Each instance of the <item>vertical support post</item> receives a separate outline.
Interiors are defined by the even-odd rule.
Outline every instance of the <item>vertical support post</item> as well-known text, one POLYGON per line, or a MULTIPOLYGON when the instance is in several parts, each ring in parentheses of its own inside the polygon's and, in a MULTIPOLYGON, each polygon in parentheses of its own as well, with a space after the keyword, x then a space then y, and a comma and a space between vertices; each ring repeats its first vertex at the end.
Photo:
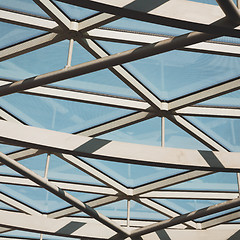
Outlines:
POLYGON ((130 199, 127 199, 127 227, 130 227, 130 199))
POLYGON ((240 195, 240 173, 239 172, 235 174, 237 174, 237 177, 238 187, 239 197, 240 195))
POLYGON ((161 120, 161 146, 164 147, 165 145, 165 117, 162 117, 161 120))
POLYGON ((75 40, 71 39, 69 41, 69 47, 68 56, 67 63, 66 67, 70 67, 71 65, 72 58, 73 48, 74 41, 75 40))
POLYGON ((237 6, 239 9, 240 5, 240 0, 237 0, 237 6))
POLYGON ((43 240, 43 234, 40 234, 40 240, 43 240))
POLYGON ((44 175, 44 178, 47 178, 49 166, 50 159, 50 155, 48 152, 46 163, 44 175))

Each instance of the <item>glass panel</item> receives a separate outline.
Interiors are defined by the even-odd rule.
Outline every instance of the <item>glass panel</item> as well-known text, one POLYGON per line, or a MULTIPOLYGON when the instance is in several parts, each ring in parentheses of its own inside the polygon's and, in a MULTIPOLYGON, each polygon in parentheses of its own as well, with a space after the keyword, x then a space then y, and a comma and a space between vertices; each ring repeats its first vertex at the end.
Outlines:
POLYGON ((148 120, 126 127, 120 129, 103 135, 100 137, 102 138, 110 140, 119 141, 125 142, 142 144, 160 146, 161 144, 161 118, 157 117, 152 119, 148 120))
POLYGON ((156 199, 157 202, 179 213, 179 214, 183 214, 191 212, 197 210, 214 205, 225 201, 221 200, 198 200, 190 199, 192 200, 184 199, 156 199))
POLYGON ((177 148, 192 149, 205 150, 209 150, 209 148, 208 148, 204 145, 189 134, 176 125, 170 121, 166 119, 165 120, 165 145, 166 147, 177 148))
POLYGON ((61 2, 54 0, 54 3, 61 9, 62 9, 65 14, 73 20, 81 20, 97 13, 99 12, 89 9, 83 8, 69 4, 61 2))
POLYGON ((234 92, 223 95, 200 103, 197 105, 204 105, 223 106, 236 107, 240 107, 240 100, 239 102, 240 96, 240 90, 236 91, 234 91, 234 92))
MULTIPOLYGON (((12 237, 16 237, 17 238, 21 237, 25 238, 23 237, 30 239, 28 238, 35 239, 40 239, 40 234, 38 233, 34 233, 23 231, 15 230, 11 230, 13 231, 3 232, 5 233, 0 233, 0 236, 5 237, 3 236, 9 237, 9 240, 13 239, 12 238, 12 237)), ((14 240, 16 240, 15 238, 14 240)))
POLYGON ((4 1, 6 0, 1 0, 0 3, 0 7, 9 9, 14 10, 21 12, 27 13, 39 16, 49 17, 38 5, 33 2, 33 0, 10 0, 4 1))
POLYGON ((130 218, 133 219, 140 219, 157 220, 165 220, 169 218, 165 216, 143 205, 138 203, 139 202, 131 201, 130 206, 130 218))
MULTIPOLYGON (((175 50, 169 52, 160 54, 125 64, 123 65, 147 87, 161 99, 170 100, 187 94, 228 80, 239 76, 240 59, 235 57, 224 56, 175 50)), ((116 48, 119 53, 126 50, 126 44, 112 43, 107 43, 102 41, 101 44, 106 50, 112 54, 116 52, 116 48)))
POLYGON ((48 175, 48 178, 52 180, 57 180, 61 181, 74 182, 90 184, 97 185, 104 185, 104 184, 87 174, 83 172, 66 162, 59 158, 54 155, 51 155, 50 160, 48 175))
POLYGON ((57 70, 64 68, 67 62, 68 45, 68 41, 66 40, 37 50, 5 61, 0 64, 0 70, 4 69, 0 73, 0 77, 10 79, 20 80, 49 72, 57 70))
POLYGON ((179 173, 184 172, 184 170, 168 168, 154 167, 137 165, 133 164, 118 163, 118 162, 100 160, 94 159, 84 158, 84 160, 101 171, 105 173, 114 179, 120 182, 126 186, 129 187, 134 187, 153 181, 162 179, 179 173))
MULTIPOLYGON (((23 41, 27 40, 27 39, 35 37, 45 33, 46 32, 42 31, 25 27, 20 26, 7 23, 3 22, 0 22, 1 35, 0 38, 0 48, 4 48, 23 41)), ((3 65, 3 63, 0 64, 3 65)), ((1 75, 3 74, 2 72, 1 75)))
MULTIPOLYGON (((218 5, 217 1, 215 0, 192 0, 190 1, 205 3, 205 4, 218 5)), ((236 5, 237 0, 233 0, 233 1, 236 5)))
POLYGON ((8 111, 15 115, 24 122, 32 126, 65 132, 71 133, 79 131, 88 128, 125 115, 132 113, 133 111, 122 109, 117 109, 112 107, 108 107, 91 104, 70 101, 55 99, 44 97, 21 94, 16 93, 11 95, 5 96, 0 99, 0 105, 8 111))
POLYGON ((188 119, 201 129, 204 129, 204 131, 216 140, 221 144, 228 148, 230 151, 234 151, 239 152, 240 150, 240 137, 238 133, 239 133, 240 129, 240 119, 219 118, 201 117, 188 117, 188 119))
POLYGON ((115 21, 104 25, 104 27, 115 28, 131 31, 138 32, 143 32, 157 34, 164 35, 168 35, 172 36, 184 34, 190 31, 188 30, 165 26, 163 25, 150 23, 136 20, 127 18, 122 18, 120 19, 115 21))
POLYGON ((101 197, 102 197, 102 195, 96 194, 84 193, 72 191, 66 191, 70 194, 76 198, 83 202, 87 202, 91 200, 97 199, 101 197))
MULTIPOLYGON (((19 163, 43 177, 44 176, 44 172, 45 168, 47 155, 46 154, 42 154, 42 155, 32 157, 19 161, 19 163)), ((18 176, 22 176, 22 175, 15 171, 5 165, 1 166, 0 167, 0 174, 18 176)))
POLYGON ((217 173, 206 176, 192 180, 178 184, 175 185, 170 187, 165 188, 165 189, 178 190, 189 190, 210 191, 224 191, 237 192, 238 190, 237 178, 236 173, 226 173, 221 172, 217 173))
POLYGON ((7 204, 0 201, 0 209, 3 210, 9 210, 16 211, 16 209, 7 204))
MULTIPOLYGON (((73 78, 67 80, 54 83, 52 85, 61 87, 65 87, 75 89, 86 91, 108 94, 119 96, 128 97, 141 98, 116 76, 108 70, 102 70, 77 77, 73 78)), ((96 59, 82 47, 78 43, 74 43, 74 49, 72 59, 72 65, 76 65, 82 63, 94 60, 96 59)))
POLYGON ((1 191, 6 194, 15 198, 22 202, 23 202, 33 208, 45 213, 51 212, 59 209, 64 208, 69 206, 69 204, 44 189, 40 188, 32 187, 19 186, 6 184, 1 184, 0 187, 1 191))

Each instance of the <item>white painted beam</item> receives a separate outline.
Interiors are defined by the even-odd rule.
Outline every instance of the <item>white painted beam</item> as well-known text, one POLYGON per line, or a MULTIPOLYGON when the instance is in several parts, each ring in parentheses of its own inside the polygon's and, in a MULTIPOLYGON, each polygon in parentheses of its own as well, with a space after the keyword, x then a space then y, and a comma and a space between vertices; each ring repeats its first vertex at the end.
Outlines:
POLYGON ((221 171, 236 171, 240 169, 239 160, 239 153, 222 151, 202 151, 182 149, 166 148, 155 146, 144 145, 113 141, 82 136, 48 130, 1 121, 0 130, 0 139, 4 142, 26 147, 36 148, 52 152, 60 152, 68 154, 83 156, 93 158, 97 158, 105 160, 118 161, 128 163, 134 163, 147 165, 183 168, 205 169, 221 171))

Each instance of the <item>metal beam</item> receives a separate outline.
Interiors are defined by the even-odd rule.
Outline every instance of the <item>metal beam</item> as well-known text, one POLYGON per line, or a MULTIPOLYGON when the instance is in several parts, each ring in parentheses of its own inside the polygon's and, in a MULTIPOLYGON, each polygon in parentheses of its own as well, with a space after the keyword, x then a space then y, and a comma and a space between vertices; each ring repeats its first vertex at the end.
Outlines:
POLYGON ((87 222, 71 221, 71 219, 54 219, 48 218, 44 216, 31 216, 23 213, 19 213, 0 210, 1 218, 0 226, 9 227, 16 229, 25 231, 42 233, 51 235, 82 238, 102 239, 108 239, 114 235, 114 231, 113 231, 102 224, 95 222, 87 222))
MULTIPOLYGON (((108 56, 88 62, 70 67, 65 69, 59 70, 34 77, 30 78, 0 87, 0 96, 2 96, 21 91, 35 87, 55 82, 69 78, 86 74, 92 72, 107 68, 132 61, 162 53, 186 46, 203 41, 214 38, 216 36, 199 32, 191 32, 193 33, 186 34, 163 41, 154 44, 150 44, 145 46, 134 49, 108 56)), ((222 19, 214 24, 218 24, 223 22, 226 20, 222 19)))
POLYGON ((240 13, 239 10, 235 4, 232 0, 224 0, 226 1, 217 0, 218 5, 219 5, 227 17, 228 18, 233 21, 238 22, 239 22, 240 17, 240 13))
POLYGON ((224 118, 240 118, 240 109, 238 108, 226 108, 222 106, 216 106, 212 107, 206 106, 201 106, 197 105, 199 106, 186 107, 179 109, 171 113, 174 114, 184 115, 191 116, 197 116, 210 117, 214 117, 219 118, 217 117, 224 118))
POLYGON ((227 24, 223 26, 215 26, 210 24, 216 21, 224 15, 220 8, 217 6, 189 1, 171 1, 157 2, 153 1, 147 4, 142 4, 142 2, 137 2, 133 0, 126 1, 126 0, 117 1, 106 0, 102 2, 98 0, 84 0, 80 1, 76 0, 59 0, 59 1, 100 11, 102 11, 119 16, 163 25, 196 31, 209 33, 210 34, 218 34, 222 35, 235 37, 239 37, 239 30, 229 29, 227 24), (188 12, 185 10, 188 9, 188 12))
POLYGON ((36 148, 52 152, 60 152, 77 156, 81 156, 106 160, 117 161, 128 163, 134 163, 154 166, 173 167, 191 169, 196 169, 218 171, 237 171, 240 167, 238 159, 240 154, 238 153, 223 151, 208 151, 166 148, 161 147, 129 143, 113 141, 63 133, 39 128, 1 121, 0 134, 1 134, 0 139, 6 143, 26 147, 36 148), (10 130, 15 129, 15 131, 10 130))
POLYGON ((92 29, 94 29, 103 25, 107 24, 111 22, 119 19, 121 17, 106 13, 101 13, 96 15, 95 15, 78 23, 78 32, 83 33, 92 29))
POLYGON ((154 191, 145 193, 140 195, 140 198, 144 198, 161 199, 194 199, 213 200, 228 200, 232 199, 237 198, 239 194, 234 192, 227 192, 207 191, 189 191, 177 190, 173 191, 169 190, 162 190, 158 191, 154 191))
MULTIPOLYGON (((108 28, 103 28, 99 29, 93 29, 83 34, 84 38, 89 38, 94 40, 98 40, 109 41, 128 44, 143 45, 157 42, 165 40, 170 38, 173 36, 168 36, 154 35, 148 34, 144 32, 133 32, 125 30, 124 31, 108 28)), ((240 57, 240 50, 238 45, 233 45, 226 42, 226 43, 215 41, 206 41, 208 42, 203 42, 191 45, 178 50, 190 51, 210 54, 214 54, 227 56, 231 56, 240 57)))
POLYGON ((59 157, 65 161, 69 163, 75 167, 86 173, 101 182, 112 188, 118 192, 122 193, 124 195, 129 195, 130 190, 129 190, 123 185, 107 175, 98 170, 90 165, 86 163, 80 159, 70 155, 64 154, 55 154, 59 157))
MULTIPOLYGON (((96 208, 102 206, 116 202, 120 200, 122 200, 122 198, 118 196, 108 196, 100 198, 91 200, 86 202, 87 205, 92 208, 96 208)), ((78 208, 74 207, 69 207, 67 208, 61 209, 48 214, 47 215, 48 218, 58 219, 67 216, 78 213, 80 212, 78 208)))
POLYGON ((155 190, 160 189, 174 185, 197 178, 209 175, 212 172, 206 171, 200 171, 194 170, 196 171, 190 171, 175 175, 164 179, 159 181, 157 181, 140 186, 133 189, 133 196, 141 195, 152 191, 155 190))
POLYGON ((35 16, 13 12, 8 11, 6 10, 0 9, 0 21, 1 21, 22 26, 37 29, 45 31, 58 32, 61 30, 58 28, 58 24, 55 22, 49 19, 40 18, 35 16))
POLYGON ((232 221, 236 220, 240 218, 240 213, 239 211, 235 211, 235 212, 222 215, 223 216, 216 217, 212 219, 205 221, 201 223, 201 228, 204 229, 210 228, 217 225, 232 221))
MULTIPOLYGON (((113 195, 111 196, 117 195, 118 191, 115 190, 111 188, 103 186, 93 186, 85 184, 66 182, 56 181, 49 179, 50 182, 56 185, 62 189, 69 191, 83 192, 88 193, 96 194, 109 195, 113 195)), ((0 175, 0 183, 7 184, 12 183, 10 184, 24 186, 38 187, 40 186, 26 178, 11 176, 0 175)))
POLYGON ((69 30, 71 27, 71 22, 69 18, 61 11, 58 8, 58 7, 49 0, 33 0, 36 4, 46 12, 54 21, 58 23, 60 27, 66 30, 69 30))
POLYGON ((68 193, 64 191, 55 185, 51 183, 46 179, 38 175, 34 172, 28 169, 19 163, 2 153, 0 153, 0 161, 4 164, 26 177, 30 179, 55 195, 59 197, 73 206, 84 212, 110 228, 111 229, 115 231, 124 235, 129 235, 128 231, 125 230, 117 224, 105 216, 90 207, 68 193))
MULTIPOLYGON (((162 103, 158 97, 157 97, 146 87, 137 79, 124 68, 122 66, 118 65, 119 66, 114 66, 108 69, 118 77, 135 92, 147 102, 157 109, 161 109, 163 108, 162 103)), ((77 41, 88 51, 95 57, 99 59, 102 59, 110 56, 104 49, 100 47, 97 43, 90 39, 82 39, 78 38, 77 41)))
POLYGON ((135 230, 131 233, 131 237, 135 237, 147 234, 156 231, 163 229, 195 219, 213 214, 219 212, 233 208, 239 206, 240 202, 240 198, 235 199, 231 200, 208 207, 184 214, 177 217, 171 218, 158 223, 154 224, 135 230))
POLYGON ((29 40, 27 40, 25 41, 12 46, 10 46, 1 50, 0 51, 0 62, 3 61, 7 60, 14 57, 30 52, 44 47, 61 41, 65 39, 67 36, 66 34, 48 33, 29 40))
POLYGON ((168 110, 175 110, 181 108, 211 99, 221 95, 229 93, 237 90, 240 89, 240 79, 238 78, 232 80, 207 88, 208 89, 203 89, 197 92, 182 97, 175 100, 173 100, 168 103, 168 110))
MULTIPOLYGON (((161 204, 158 203, 150 199, 144 198, 134 198, 135 201, 147 207, 164 215, 171 218, 175 217, 180 216, 180 214, 166 207, 161 204)), ((184 225, 186 225, 188 227, 196 229, 197 228, 197 224, 195 222, 191 221, 187 222, 185 222, 184 225)))

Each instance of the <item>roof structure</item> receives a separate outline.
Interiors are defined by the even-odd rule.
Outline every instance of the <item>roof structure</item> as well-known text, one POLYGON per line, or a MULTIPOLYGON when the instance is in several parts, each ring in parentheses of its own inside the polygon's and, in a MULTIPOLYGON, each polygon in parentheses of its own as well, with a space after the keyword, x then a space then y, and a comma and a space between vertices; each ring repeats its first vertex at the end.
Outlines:
POLYGON ((240 23, 239 0, 194 0, 117 0, 0 0, 0 7, 0 118, 0 240, 55 239, 154 240, 209 239, 228 240, 240 239, 240 219, 239 177, 240 161, 240 82, 239 76, 240 62, 240 23))

